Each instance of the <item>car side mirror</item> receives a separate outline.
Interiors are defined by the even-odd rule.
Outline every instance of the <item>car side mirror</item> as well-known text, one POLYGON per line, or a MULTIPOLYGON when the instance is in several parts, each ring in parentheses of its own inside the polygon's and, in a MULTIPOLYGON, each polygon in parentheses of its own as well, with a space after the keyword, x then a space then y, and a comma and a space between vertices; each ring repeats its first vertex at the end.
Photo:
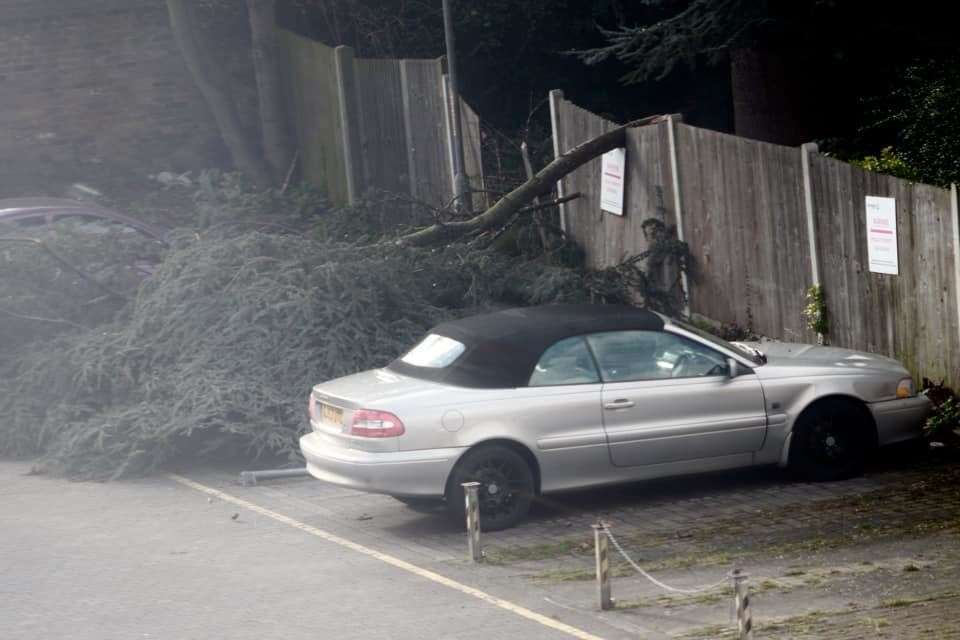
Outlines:
POLYGON ((739 363, 734 358, 728 357, 727 359, 728 377, 732 379, 738 377, 741 373, 741 369, 739 363))

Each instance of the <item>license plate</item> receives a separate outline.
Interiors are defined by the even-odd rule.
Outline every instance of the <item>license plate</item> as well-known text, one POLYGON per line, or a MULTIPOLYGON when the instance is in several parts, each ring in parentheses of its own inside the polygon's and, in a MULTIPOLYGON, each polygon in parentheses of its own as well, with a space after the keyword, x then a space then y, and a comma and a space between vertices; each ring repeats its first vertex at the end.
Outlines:
POLYGON ((321 417, 322 421, 335 424, 339 426, 342 424, 343 414, 343 409, 336 407, 321 402, 321 417))

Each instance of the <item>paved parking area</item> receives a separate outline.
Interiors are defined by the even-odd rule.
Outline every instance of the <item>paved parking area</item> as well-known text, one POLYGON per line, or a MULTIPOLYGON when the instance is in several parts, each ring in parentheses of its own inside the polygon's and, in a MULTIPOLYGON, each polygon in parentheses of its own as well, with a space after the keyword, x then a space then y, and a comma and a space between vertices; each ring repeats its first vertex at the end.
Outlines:
POLYGON ((915 637, 953 637, 942 615, 954 609, 960 568, 960 473, 957 466, 893 452, 877 463, 863 479, 813 485, 793 482, 774 469, 647 482, 626 487, 558 496, 540 502, 530 521, 513 530, 483 535, 489 562, 479 567, 466 562, 466 534, 441 514, 420 514, 388 497, 346 491, 304 478, 239 487, 236 470, 182 469, 186 482, 163 476, 132 482, 87 485, 27 475, 28 465, 0 462, 0 638, 134 638, 286 637, 389 638, 559 637, 612 638, 724 637, 730 627, 730 595, 722 589, 695 597, 666 593, 636 577, 624 562, 613 562, 617 611, 595 611, 590 524, 601 518, 608 522, 629 553, 663 580, 685 587, 713 582, 736 564, 751 572, 757 623, 767 637, 862 637, 864 620, 875 622, 880 637, 909 637, 924 624, 941 634, 915 637))

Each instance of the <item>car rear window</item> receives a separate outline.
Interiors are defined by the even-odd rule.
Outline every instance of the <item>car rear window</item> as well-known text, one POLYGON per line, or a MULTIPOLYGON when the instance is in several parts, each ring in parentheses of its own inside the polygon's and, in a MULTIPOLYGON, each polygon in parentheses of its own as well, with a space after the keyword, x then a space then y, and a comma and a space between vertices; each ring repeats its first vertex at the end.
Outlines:
POLYGON ((413 366, 438 369, 448 367, 462 355, 466 349, 465 345, 451 338, 435 334, 430 334, 400 359, 403 363, 413 366))

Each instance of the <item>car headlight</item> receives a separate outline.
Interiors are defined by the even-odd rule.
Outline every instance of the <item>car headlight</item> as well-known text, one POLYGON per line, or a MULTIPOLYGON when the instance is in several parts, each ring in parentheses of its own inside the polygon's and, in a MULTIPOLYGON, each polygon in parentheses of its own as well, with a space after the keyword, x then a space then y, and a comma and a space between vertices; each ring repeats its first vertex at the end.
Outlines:
POLYGON ((903 378, 898 384, 896 391, 896 398, 907 398, 912 397, 916 394, 912 378, 903 378))

